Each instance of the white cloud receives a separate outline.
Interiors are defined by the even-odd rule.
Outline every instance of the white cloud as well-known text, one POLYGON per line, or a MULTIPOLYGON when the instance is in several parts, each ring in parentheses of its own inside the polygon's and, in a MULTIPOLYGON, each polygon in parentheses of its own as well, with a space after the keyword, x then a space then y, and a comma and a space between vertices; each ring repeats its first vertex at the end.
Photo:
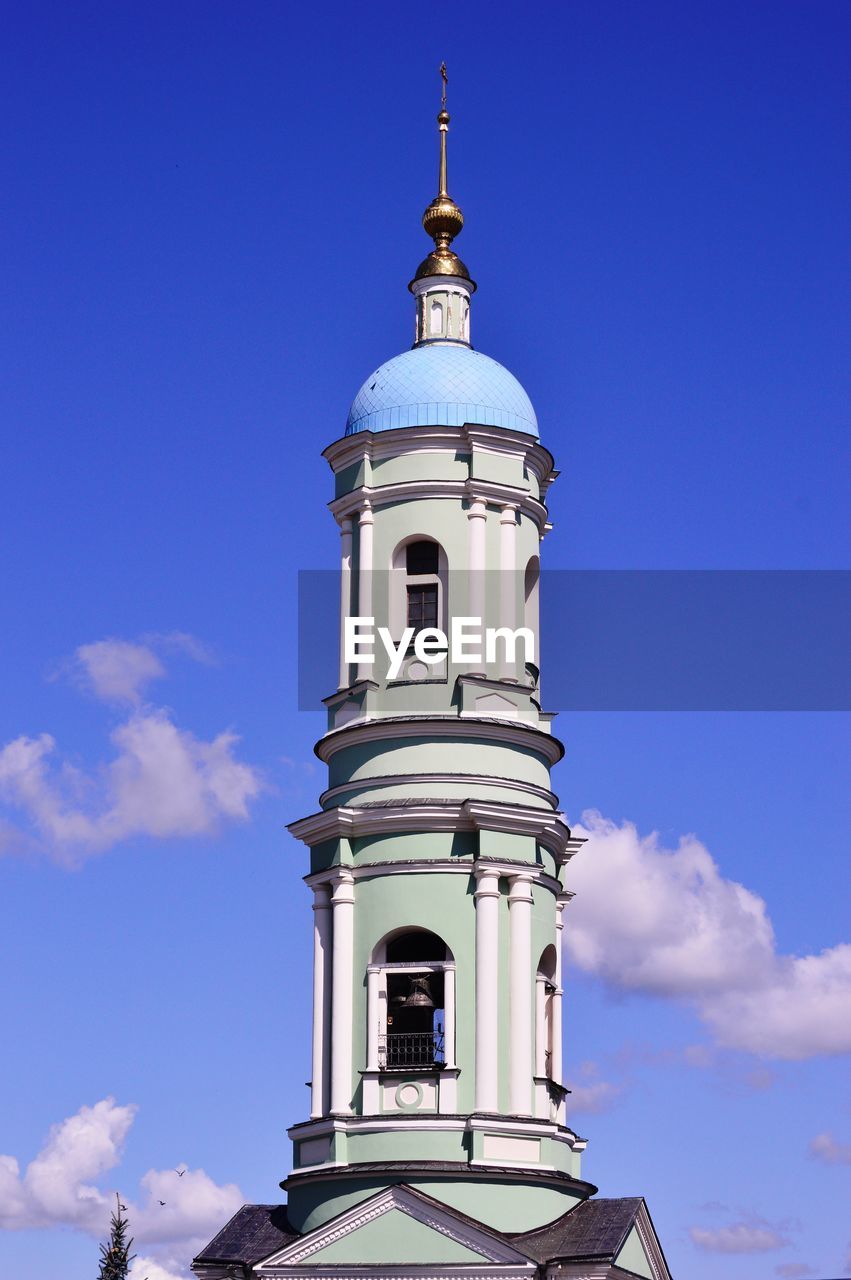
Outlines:
POLYGON ((185 652, 200 662, 213 660, 198 640, 184 633, 145 637, 149 644, 107 639, 78 647, 71 670, 100 697, 110 702, 129 703, 134 708, 127 719, 111 732, 113 759, 88 772, 59 757, 53 735, 21 736, 0 747, 0 801, 24 813, 26 823, 13 824, 0 813, 0 854, 37 847, 68 865, 132 837, 145 836, 164 838, 212 834, 223 820, 247 819, 249 805, 265 786, 257 769, 236 759, 237 736, 225 731, 208 742, 176 726, 167 710, 141 705, 143 687, 166 672, 152 645, 185 652))
POLYGON ((191 1241, 200 1249, 224 1225, 243 1204, 243 1197, 235 1184, 218 1185, 201 1169, 189 1169, 179 1178, 173 1169, 153 1170, 147 1172, 140 1181, 145 1196, 130 1210, 133 1235, 137 1242, 169 1243, 191 1241))
POLYGON ((570 865, 569 885, 577 895, 566 921, 565 946, 574 962, 615 989, 688 1000, 711 1029, 720 1045, 766 1056, 793 1059, 851 1050, 851 946, 841 945, 815 956, 778 956, 765 902, 748 888, 724 878, 708 850, 693 836, 684 837, 673 851, 663 847, 656 832, 642 838, 632 823, 616 824, 591 811, 573 831, 588 838, 588 843, 570 865))
POLYGON ((777 956, 768 979, 755 984, 751 991, 734 991, 703 1002, 701 1013, 722 1045, 752 1053, 794 1060, 821 1054, 839 1054, 851 1051, 851 944, 840 944, 817 955, 799 957, 777 956))
POLYGON ((222 820, 247 819, 249 803, 263 790, 259 771, 235 758, 238 737, 227 731, 207 742, 176 726, 164 710, 138 711, 111 733, 115 754, 111 761, 89 774, 56 761, 56 742, 48 733, 36 738, 20 737, 0 749, 0 798, 25 813, 39 844, 57 860, 72 863, 87 855, 103 851, 128 838, 147 835, 159 838, 206 835, 215 831, 222 820))
POLYGON ((824 1132, 815 1136, 811 1141, 808 1148, 811 1155, 827 1164, 838 1165, 844 1165, 851 1164, 851 1145, 837 1142, 830 1133, 824 1132))
POLYGON ((775 1267, 775 1274, 785 1280, 805 1280, 805 1278, 815 1276, 815 1272, 809 1264, 797 1262, 791 1262, 789 1263, 780 1264, 775 1267))
POLYGON ((61 666, 56 674, 67 673, 102 701, 140 706, 145 688, 153 681, 164 677, 167 672, 160 653, 183 653, 198 663, 211 664, 214 660, 210 650, 193 635, 182 632, 146 634, 138 642, 112 637, 79 646, 72 659, 61 666))
POLYGON ((75 669, 81 682, 92 690, 97 697, 110 702, 127 702, 138 706, 142 691, 148 683, 165 675, 165 668, 150 646, 112 638, 79 646, 75 654, 75 669))
POLYGON ((141 1255, 137 1255, 131 1264, 128 1276, 130 1280, 184 1280, 190 1273, 183 1269, 173 1270, 171 1265, 164 1266, 154 1258, 141 1255))
POLYGON ((577 894, 565 932, 571 956, 582 967, 621 987, 665 996, 690 995, 727 990, 770 968, 774 937, 764 902, 742 886, 723 878, 707 849, 693 835, 683 838, 674 852, 663 848, 656 833, 641 838, 632 822, 618 826, 596 813, 584 813, 582 827, 574 827, 574 834, 587 836, 589 842, 570 864, 570 881, 577 894))
POLYGON ((778 1230, 765 1223, 740 1221, 716 1228, 707 1228, 695 1226, 689 1228, 689 1234, 695 1246, 704 1251, 728 1254, 753 1253, 769 1251, 787 1246, 790 1242, 778 1230))
MULTIPOLYGON (((0 1226, 13 1230, 65 1226, 79 1229, 101 1240, 106 1238, 114 1196, 94 1184, 119 1163, 124 1142, 135 1117, 135 1106, 119 1106, 110 1096, 91 1107, 83 1106, 76 1114, 53 1127, 43 1147, 21 1175, 17 1160, 10 1156, 0 1156, 0 1226)), ((218 1185, 201 1169, 187 1169, 180 1178, 172 1168, 165 1170, 149 1170, 141 1180, 141 1194, 138 1203, 124 1196, 131 1237, 159 1254, 163 1245, 174 1253, 176 1247, 188 1258, 214 1235, 244 1202, 236 1184, 218 1185)), ((170 1255, 142 1270, 138 1257, 131 1275, 142 1280, 176 1280, 172 1269, 181 1265, 170 1255)))
POLYGON ((0 1156, 0 1225, 9 1229, 40 1227, 61 1223, 98 1233, 108 1221, 111 1200, 92 1183, 118 1163, 125 1138, 133 1121, 135 1110, 134 1106, 120 1106, 109 1096, 90 1107, 84 1106, 73 1116, 52 1127, 45 1144, 21 1176, 17 1160, 8 1155, 0 1156))
POLYGON ((185 632, 174 631, 167 633, 149 633, 140 638, 142 642, 155 648, 171 652, 181 652, 195 661, 207 665, 213 665, 216 659, 212 650, 195 636, 185 632))

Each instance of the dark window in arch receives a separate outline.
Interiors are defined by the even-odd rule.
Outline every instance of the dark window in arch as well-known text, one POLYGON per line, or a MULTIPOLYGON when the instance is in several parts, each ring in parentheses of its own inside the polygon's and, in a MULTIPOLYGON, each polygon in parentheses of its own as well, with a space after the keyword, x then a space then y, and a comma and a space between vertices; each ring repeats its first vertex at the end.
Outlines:
POLYGON ((432 932, 424 930, 414 930, 398 935, 386 943, 386 958, 388 963, 403 963, 425 961, 445 961, 447 949, 443 940, 432 932))
POLYGON ((406 572, 408 576, 437 575, 438 571, 438 544, 430 540, 420 540, 408 544, 405 549, 406 557, 406 572))
POLYGON ((439 567, 439 551, 437 542, 423 539, 408 544, 405 549, 407 582, 406 587, 406 626, 413 628, 415 634, 426 628, 438 627, 439 603, 439 592, 437 578, 439 567), (434 579, 430 581, 421 581, 427 578, 434 579))

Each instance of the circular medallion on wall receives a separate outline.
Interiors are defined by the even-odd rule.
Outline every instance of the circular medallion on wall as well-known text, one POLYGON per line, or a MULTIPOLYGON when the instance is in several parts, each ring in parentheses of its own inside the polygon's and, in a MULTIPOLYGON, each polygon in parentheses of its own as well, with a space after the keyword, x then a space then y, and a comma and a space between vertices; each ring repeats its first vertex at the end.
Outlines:
POLYGON ((395 1092, 395 1102, 400 1109, 411 1110, 417 1109, 423 1101, 423 1091, 421 1085, 415 1082, 406 1082, 399 1085, 395 1092))

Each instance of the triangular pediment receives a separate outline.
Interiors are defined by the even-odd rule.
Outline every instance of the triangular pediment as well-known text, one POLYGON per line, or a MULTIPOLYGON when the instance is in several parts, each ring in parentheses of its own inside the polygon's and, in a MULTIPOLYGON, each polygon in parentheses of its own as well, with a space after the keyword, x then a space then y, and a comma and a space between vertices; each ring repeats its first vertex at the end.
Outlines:
POLYGON ((638 1208, 633 1225, 626 1236, 614 1259, 615 1266, 626 1271, 631 1275, 643 1277, 647 1280, 671 1280, 670 1272, 646 1205, 642 1199, 638 1208))
POLYGON ((636 1226, 634 1225, 617 1255, 615 1261, 618 1266, 650 1280, 655 1280, 652 1266, 650 1262, 636 1226))
POLYGON ((286 1275, 291 1267, 322 1269, 342 1265, 349 1267, 425 1265, 457 1265, 467 1268, 485 1265, 503 1267, 511 1276, 535 1273, 535 1264, 500 1235, 406 1186, 394 1186, 370 1197, 351 1209, 287 1245, 254 1268, 258 1276, 286 1275))
POLYGON ((502 717, 518 717, 519 709, 515 702, 496 693, 492 693, 476 697, 475 702, 475 711, 502 717))

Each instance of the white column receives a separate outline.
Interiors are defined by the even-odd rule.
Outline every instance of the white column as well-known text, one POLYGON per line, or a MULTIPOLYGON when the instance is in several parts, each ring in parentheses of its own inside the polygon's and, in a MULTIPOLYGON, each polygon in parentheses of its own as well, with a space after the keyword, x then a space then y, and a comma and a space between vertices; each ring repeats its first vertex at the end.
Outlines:
POLYGON ((331 1114, 351 1114, 352 1076, 354 900, 354 880, 350 871, 342 870, 336 874, 332 895, 333 925, 332 960, 331 1078, 330 1099, 331 1114))
MULTIPOLYGON (((562 976, 563 959, 562 954, 562 932, 564 927, 563 912, 570 898, 566 896, 560 896, 556 903, 556 967, 554 979, 555 991, 552 997, 552 1037, 551 1078, 558 1085, 563 1084, 563 1053, 562 1030, 563 999, 562 976)), ((560 1124, 565 1122, 565 1104, 563 1098, 557 1110, 557 1118, 560 1124)))
MULTIPOLYGON (((487 510, 486 503, 481 498, 473 498, 467 513, 469 525, 468 552, 468 565, 469 587, 468 592, 469 616, 480 619, 482 628, 485 626, 486 588, 486 532, 487 510)), ((475 672, 483 674, 485 670, 484 655, 483 651, 481 664, 474 664, 475 672)))
MULTIPOLYGON (((374 515, 370 503, 366 501, 361 510, 359 518, 359 550, 358 603, 358 616, 369 617, 373 616, 373 585, 372 581, 373 563, 373 541, 374 515)), ((358 679, 368 679, 374 673, 372 664, 361 663, 358 668, 358 679)))
POLYGON ((456 1038, 456 972, 454 963, 448 963, 444 970, 444 1016, 445 1020, 444 1037, 444 1058, 445 1068, 455 1068, 456 1038))
MULTIPOLYGON (((518 588, 516 570, 516 507, 510 505, 502 506, 500 518, 500 618, 499 625, 514 631, 517 626, 517 610, 518 588)), ((517 680, 516 663, 509 660, 506 646, 501 649, 499 674, 502 679, 517 680)))
POLYGON ((369 965, 367 969, 367 1052, 366 1071, 375 1072, 379 1070, 379 998, 380 970, 377 965, 369 965))
POLYGON ((351 682, 351 676, 349 665, 345 660, 344 632, 345 618, 351 614, 351 578, 352 556, 352 521, 350 517, 343 517, 340 521, 341 545, 340 604, 340 650, 339 689, 347 688, 351 682))
POLYGON ((329 1099, 330 1009, 331 987, 330 977, 331 921, 330 892, 327 883, 314 886, 314 904, 313 1009, 312 1044, 311 1117, 315 1119, 327 1114, 329 1099))
POLYGON ((511 876, 509 897, 510 929, 509 981, 510 1049, 510 1110, 515 1116, 532 1114, 531 1098, 533 1066, 532 1001, 532 972, 531 937, 532 907, 531 876, 527 874, 511 876))
POLYGON ((489 867, 476 867, 477 886, 475 892, 476 923, 475 1026, 475 1107, 477 1111, 498 1112, 498 923, 499 901, 498 873, 489 867))

